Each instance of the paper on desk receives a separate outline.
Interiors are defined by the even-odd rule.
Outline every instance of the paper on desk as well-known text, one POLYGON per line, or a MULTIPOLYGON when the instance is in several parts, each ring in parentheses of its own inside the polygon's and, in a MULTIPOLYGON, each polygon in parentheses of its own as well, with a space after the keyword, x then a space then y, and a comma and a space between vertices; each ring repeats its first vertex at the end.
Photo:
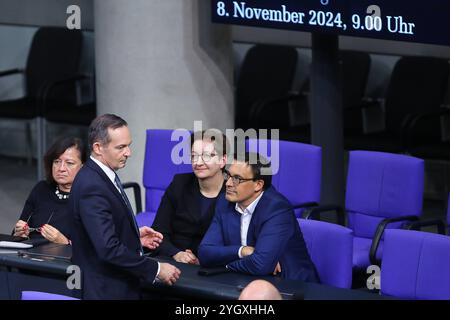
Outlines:
POLYGON ((0 247, 0 254, 15 254, 17 255, 19 251, 11 249, 1 249, 0 247))
POLYGON ((31 244, 22 243, 18 242, 2 241, 0 241, 0 248, 20 249, 28 249, 33 247, 33 245, 31 244))

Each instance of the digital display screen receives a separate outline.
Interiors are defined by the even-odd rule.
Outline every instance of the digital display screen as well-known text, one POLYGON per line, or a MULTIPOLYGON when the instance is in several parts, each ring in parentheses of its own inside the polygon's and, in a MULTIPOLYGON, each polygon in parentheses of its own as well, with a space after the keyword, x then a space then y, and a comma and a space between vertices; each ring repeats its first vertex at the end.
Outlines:
POLYGON ((444 45, 450 45, 450 0, 429 0, 425 2, 421 1, 399 0, 380 1, 366 0, 243 0, 239 1, 225 0, 212 0, 212 21, 218 23, 271 28, 337 34, 342 35, 383 39, 444 45))

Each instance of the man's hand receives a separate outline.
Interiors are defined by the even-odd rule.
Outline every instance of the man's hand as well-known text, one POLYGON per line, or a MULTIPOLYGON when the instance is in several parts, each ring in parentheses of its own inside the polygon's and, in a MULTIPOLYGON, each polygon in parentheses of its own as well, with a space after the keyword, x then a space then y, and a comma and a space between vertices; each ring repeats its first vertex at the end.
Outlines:
POLYGON ((241 256, 244 257, 251 255, 254 252, 255 248, 251 246, 244 246, 241 251, 241 256))
POLYGON ((186 249, 188 250, 178 252, 178 253, 173 256, 174 260, 178 262, 184 263, 200 265, 199 264, 198 258, 194 255, 190 249, 186 249))
POLYGON ((162 234, 147 226, 145 226, 140 228, 139 227, 141 245, 147 248, 152 250, 157 248, 159 246, 163 239, 163 235, 162 234))
POLYGON ((14 230, 14 236, 27 237, 29 236, 29 229, 28 225, 25 221, 21 220, 19 220, 16 224, 14 230))
POLYGON ((282 269, 281 271, 281 266, 279 262, 278 262, 274 270, 273 275, 278 275, 276 274, 281 273, 282 269))
POLYGON ((179 269, 172 265, 167 263, 161 263, 160 261, 160 268, 159 273, 157 277, 160 280, 169 285, 173 285, 179 278, 181 272, 179 269))
POLYGON ((40 228, 41 235, 48 240, 54 243, 63 244, 69 244, 69 240, 57 229, 50 225, 46 224, 40 228))

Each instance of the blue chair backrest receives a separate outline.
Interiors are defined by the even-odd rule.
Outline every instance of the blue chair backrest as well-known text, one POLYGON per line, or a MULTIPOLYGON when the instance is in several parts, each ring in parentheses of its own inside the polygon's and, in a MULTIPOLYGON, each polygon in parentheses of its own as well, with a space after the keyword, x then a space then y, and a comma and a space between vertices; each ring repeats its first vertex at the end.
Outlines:
POLYGON ((385 246, 382 260, 380 281, 382 294, 403 298, 412 299, 450 299, 450 237, 442 235, 425 232, 405 230, 386 230, 385 241, 385 246))
POLYGON ((21 300, 80 300, 75 298, 63 295, 36 291, 22 291, 21 300))
MULTIPOLYGON (((308 202, 320 202, 321 177, 322 169, 322 156, 321 147, 313 145, 287 141, 279 140, 278 145, 279 155, 275 160, 277 150, 272 150, 272 143, 276 143, 276 141, 261 139, 249 139, 246 143, 247 150, 254 152, 258 152, 265 156, 272 158, 272 167, 279 170, 272 177, 272 185, 289 200, 292 205, 296 205, 308 202)), ((301 210, 296 210, 297 217, 300 216, 301 210)))
POLYGON ((315 266, 322 284, 343 288, 351 288, 352 280, 353 233, 352 230, 336 224, 312 220, 301 219, 297 219, 309 252, 311 258, 315 266))
MULTIPOLYGON (((354 231, 354 235, 358 237, 372 238, 380 221, 387 218, 410 215, 420 216, 422 209, 424 182, 424 160, 405 155, 368 151, 350 151, 346 193, 346 208, 348 215, 349 225, 354 231)), ((401 222, 387 226, 391 228, 399 227, 401 222)))
POLYGON ((174 175, 178 173, 192 172, 190 161, 190 132, 182 130, 178 131, 174 130, 164 130, 148 129, 147 135, 143 177, 143 184, 146 190, 146 194, 145 211, 150 212, 156 212, 159 206, 162 197, 166 189, 172 180, 174 175), (189 162, 179 164, 174 162, 172 158, 173 153, 176 156, 185 157, 189 162), (177 151, 182 151, 180 141, 185 141, 187 148, 187 155, 177 151), (172 142, 172 134, 176 131, 174 138, 176 140, 172 142))

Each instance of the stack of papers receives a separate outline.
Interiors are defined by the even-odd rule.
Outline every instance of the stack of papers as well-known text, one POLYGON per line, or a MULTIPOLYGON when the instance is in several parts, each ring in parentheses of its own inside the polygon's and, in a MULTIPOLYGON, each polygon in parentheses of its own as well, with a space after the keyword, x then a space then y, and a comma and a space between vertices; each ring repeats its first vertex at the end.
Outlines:
POLYGON ((33 247, 33 245, 24 243, 7 241, 0 241, 0 248, 15 249, 28 249, 33 247))

